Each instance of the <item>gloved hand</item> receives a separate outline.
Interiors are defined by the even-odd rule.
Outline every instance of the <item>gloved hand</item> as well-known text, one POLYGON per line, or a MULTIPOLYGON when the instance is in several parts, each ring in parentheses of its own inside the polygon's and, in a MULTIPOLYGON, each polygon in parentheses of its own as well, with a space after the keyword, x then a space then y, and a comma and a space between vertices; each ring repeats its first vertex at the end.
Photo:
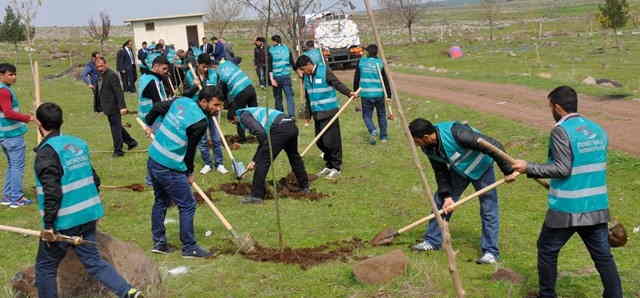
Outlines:
POLYGON ((41 231, 41 239, 45 242, 54 242, 58 239, 57 238, 55 231, 52 229, 46 229, 41 231))

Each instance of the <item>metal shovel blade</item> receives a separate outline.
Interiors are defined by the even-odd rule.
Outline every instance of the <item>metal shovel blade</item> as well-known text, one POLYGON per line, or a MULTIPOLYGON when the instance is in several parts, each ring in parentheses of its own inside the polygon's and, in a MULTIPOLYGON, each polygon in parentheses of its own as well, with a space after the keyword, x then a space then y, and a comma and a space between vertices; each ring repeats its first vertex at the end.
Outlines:
POLYGON ((238 250, 245 254, 253 252, 255 248, 256 241, 251 237, 249 233, 244 233, 241 235, 235 235, 234 240, 233 238, 234 243, 238 248, 238 250))
POLYGON ((386 229, 379 233, 371 240, 371 244, 374 246, 378 246, 382 245, 389 244, 393 241, 396 235, 398 234, 396 230, 389 228, 386 229))
POLYGON ((241 179, 244 174, 247 170, 243 163, 238 161, 232 161, 232 166, 237 179, 241 179))

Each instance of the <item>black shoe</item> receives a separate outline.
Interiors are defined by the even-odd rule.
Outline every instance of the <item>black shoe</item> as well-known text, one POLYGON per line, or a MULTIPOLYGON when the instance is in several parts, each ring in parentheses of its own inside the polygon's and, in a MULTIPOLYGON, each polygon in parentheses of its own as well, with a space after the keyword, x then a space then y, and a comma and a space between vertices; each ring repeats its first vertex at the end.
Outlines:
POLYGON ((115 151, 112 156, 116 158, 118 157, 122 157, 126 154, 124 152, 120 151, 115 151))
POLYGON ((170 253, 173 252, 173 249, 171 248, 166 244, 155 244, 151 251, 152 253, 163 254, 165 255, 170 253))
POLYGON ((311 191, 309 187, 304 187, 306 188, 302 188, 300 191, 300 193, 307 194, 311 193, 311 191))
POLYGON ((134 141, 132 142, 128 144, 127 144, 129 152, 130 151, 134 149, 134 148, 138 147, 138 142, 136 141, 134 141))
POLYGON ((183 258, 205 258, 213 256, 214 255, 210 252, 201 248, 197 246, 193 248, 185 251, 183 250, 182 254, 183 258))

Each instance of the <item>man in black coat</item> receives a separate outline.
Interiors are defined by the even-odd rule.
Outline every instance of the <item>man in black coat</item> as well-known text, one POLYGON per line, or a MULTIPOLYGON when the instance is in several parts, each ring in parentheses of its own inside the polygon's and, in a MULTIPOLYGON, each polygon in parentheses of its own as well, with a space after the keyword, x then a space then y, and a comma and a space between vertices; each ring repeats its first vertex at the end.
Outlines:
POLYGON ((201 49, 203 53, 210 55, 210 56, 213 55, 214 49, 214 45, 213 45, 207 41, 209 40, 205 37, 203 37, 202 40, 202 44, 200 48, 201 49))
POLYGON ((117 70, 121 75, 123 86, 124 91, 129 92, 135 93, 135 82, 137 78, 137 74, 134 53, 132 47, 132 40, 127 40, 117 54, 117 70))
POLYGON ((128 146, 128 151, 138 146, 137 140, 133 139, 122 125, 121 115, 126 114, 127 110, 123 91, 117 74, 107 67, 105 58, 101 57, 96 60, 96 67, 100 75, 97 84, 97 89, 98 99, 105 115, 108 119, 110 125, 114 148, 113 157, 120 157, 124 155, 122 148, 124 141, 128 146))

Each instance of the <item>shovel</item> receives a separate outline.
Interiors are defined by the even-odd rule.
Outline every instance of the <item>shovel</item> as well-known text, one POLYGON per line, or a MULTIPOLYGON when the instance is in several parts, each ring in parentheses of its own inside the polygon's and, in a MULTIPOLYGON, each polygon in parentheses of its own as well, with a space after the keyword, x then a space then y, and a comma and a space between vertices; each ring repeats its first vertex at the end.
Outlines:
POLYGON ((255 250, 255 241, 247 232, 241 235, 237 233, 219 210, 213 203, 210 199, 195 182, 192 185, 198 193, 211 209, 220 220, 228 231, 232 234, 234 243, 242 253, 249 253, 255 250))
POLYGON ((378 65, 376 63, 376 67, 379 77, 379 78, 383 87, 383 90, 385 94, 385 98, 384 100, 388 103, 388 109, 389 111, 388 120, 393 120, 395 119, 392 109, 392 107, 389 99, 388 101, 386 98, 388 96, 386 90, 386 86, 384 82, 383 75, 382 77, 381 71, 378 65))
POLYGON ((230 148, 228 144, 224 134, 219 125, 219 123, 216 118, 217 117, 212 117, 212 119, 221 138, 224 146, 228 154, 232 161, 232 167, 237 179, 239 180, 246 174, 247 170, 243 163, 239 161, 236 161, 230 148))
POLYGON ((316 136, 312 142, 308 145, 307 146, 301 154, 302 158, 310 149, 322 136, 331 126, 338 118, 342 112, 346 109, 353 99, 355 99, 357 95, 358 95, 361 89, 360 88, 355 92, 356 96, 350 97, 348 100, 340 109, 334 116, 316 136))
MULTIPOLYGON (((515 159, 509 155, 505 152, 495 146, 482 138, 479 138, 477 141, 481 146, 493 152, 498 155, 502 158, 508 161, 513 164, 515 163, 515 159)), ((551 188, 550 187, 549 183, 541 179, 535 177, 535 181, 539 183, 539 184, 547 189, 551 188)))
MULTIPOLYGON (((78 236, 68 236, 60 234, 56 234, 56 242, 66 242, 77 246, 80 245, 84 245, 88 244, 97 245, 96 242, 85 240, 78 236)), ((41 232, 39 231, 9 226, 4 225, 0 225, 0 230, 10 232, 41 238, 41 232)))
MULTIPOLYGON (((406 226, 396 231, 390 228, 383 231, 379 233, 370 241, 373 246, 377 246, 391 243, 395 237, 424 223, 436 217, 433 212, 432 214, 422 218, 417 221, 406 226)), ((459 200, 450 207, 453 209, 455 209, 466 202, 479 196, 491 191, 496 188, 500 185, 506 182, 505 177, 484 188, 464 198, 459 200)), ((443 209, 438 211, 439 214, 443 214, 445 210, 443 209)))

